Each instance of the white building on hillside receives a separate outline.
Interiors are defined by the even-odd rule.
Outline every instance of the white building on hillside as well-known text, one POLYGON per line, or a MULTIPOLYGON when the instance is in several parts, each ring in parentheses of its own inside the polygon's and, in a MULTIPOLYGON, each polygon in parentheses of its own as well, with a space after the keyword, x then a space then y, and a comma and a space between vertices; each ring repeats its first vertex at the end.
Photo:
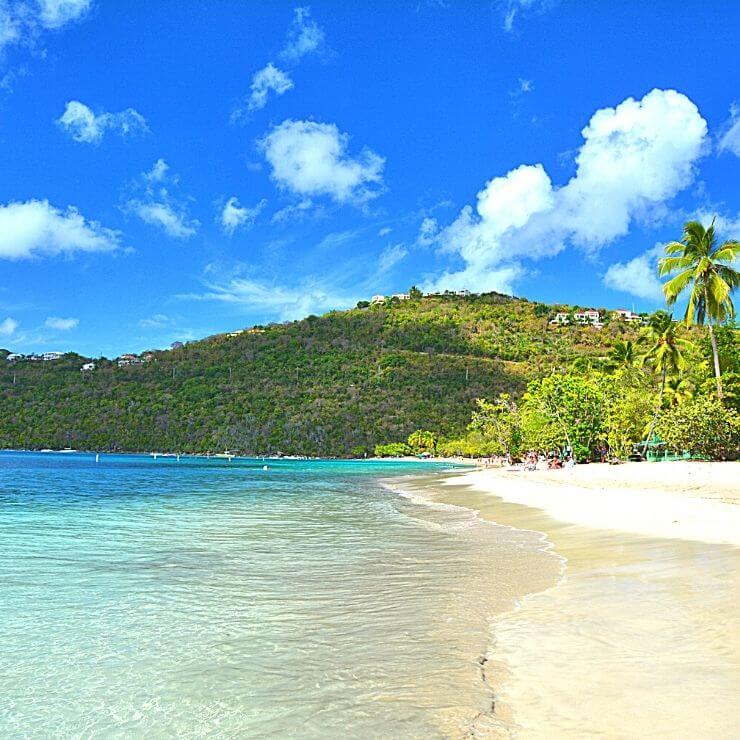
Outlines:
POLYGON ((601 316, 598 311, 590 309, 582 312, 576 312, 573 314, 576 322, 582 324, 587 324, 596 325, 601 323, 601 316))
POLYGON ((6 357, 7 362, 12 362, 19 361, 25 359, 25 355, 24 355, 20 353, 9 353, 6 357))
POLYGON ((53 351, 51 352, 46 352, 42 354, 43 361, 54 361, 59 359, 63 357, 64 353, 62 352, 53 351))
POLYGON ((567 325, 570 323, 569 316, 568 312, 557 312, 554 317, 550 322, 550 324, 561 325, 567 325))
POLYGON ((386 298, 384 295, 373 295, 370 302, 372 304, 381 304, 385 302, 386 298))
POLYGON ((93 362, 89 362, 84 364, 83 364, 81 368, 80 367, 81 372, 91 371, 95 369, 97 365, 93 362))
POLYGON ((626 322, 631 323, 635 323, 642 322, 642 317, 632 311, 625 309, 617 309, 614 313, 615 317, 626 322))

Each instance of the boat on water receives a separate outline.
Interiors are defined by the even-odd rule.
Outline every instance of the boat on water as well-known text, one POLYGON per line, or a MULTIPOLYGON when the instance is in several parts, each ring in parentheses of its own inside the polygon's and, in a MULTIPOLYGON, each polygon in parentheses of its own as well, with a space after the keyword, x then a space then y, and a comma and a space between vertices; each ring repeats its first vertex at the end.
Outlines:
POLYGON ((237 453, 227 450, 222 453, 218 453, 213 455, 212 457, 224 459, 228 459, 230 461, 235 457, 237 457, 237 453))

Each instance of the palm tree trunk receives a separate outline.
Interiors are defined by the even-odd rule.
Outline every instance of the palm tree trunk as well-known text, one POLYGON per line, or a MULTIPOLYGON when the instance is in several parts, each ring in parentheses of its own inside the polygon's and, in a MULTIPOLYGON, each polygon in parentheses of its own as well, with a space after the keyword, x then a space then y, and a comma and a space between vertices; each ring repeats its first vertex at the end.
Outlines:
POLYGON ((653 435, 662 406, 666 381, 666 369, 664 368, 662 372, 661 381, 661 385, 655 411, 651 423, 646 439, 642 454, 645 458, 649 443, 653 435))
POLYGON ((708 325, 712 350, 718 397, 721 403, 723 400, 723 391, 721 379, 721 372, 720 368, 717 344, 713 326, 710 321, 708 325))

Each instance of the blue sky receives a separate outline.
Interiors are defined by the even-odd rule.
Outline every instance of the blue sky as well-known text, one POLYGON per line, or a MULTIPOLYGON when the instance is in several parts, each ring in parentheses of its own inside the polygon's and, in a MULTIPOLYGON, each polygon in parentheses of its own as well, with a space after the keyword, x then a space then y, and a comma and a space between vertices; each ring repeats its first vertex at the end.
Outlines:
POLYGON ((728 2, 592 2, 524 0, 493 2, 340 3, 140 2, 93 0, 0 0, 0 345, 17 351, 70 350, 92 355, 137 351, 268 321, 298 318, 411 286, 507 291, 536 300, 652 310, 662 305, 653 267, 661 244, 678 236, 685 219, 716 217, 724 237, 740 237, 740 119, 737 56, 740 4, 728 2))

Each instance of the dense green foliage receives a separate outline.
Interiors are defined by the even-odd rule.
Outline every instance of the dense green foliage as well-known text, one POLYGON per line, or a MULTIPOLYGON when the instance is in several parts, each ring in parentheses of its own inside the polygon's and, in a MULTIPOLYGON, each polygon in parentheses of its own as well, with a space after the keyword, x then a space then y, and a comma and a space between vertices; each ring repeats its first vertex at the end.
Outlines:
MULTIPOLYGON (((0 447, 204 452, 228 449, 241 452, 355 456, 374 453, 378 444, 402 445, 379 454, 407 454, 436 449, 440 452, 456 451, 472 455, 501 450, 501 441, 486 432, 485 417, 490 410, 475 403, 478 398, 500 399, 506 394, 510 414, 519 414, 518 404, 531 381, 541 388, 544 378, 580 367, 576 375, 588 384, 590 375, 613 369, 617 358, 609 356, 616 342, 638 342, 638 329, 615 319, 601 330, 588 326, 553 326, 548 323, 555 310, 576 310, 566 306, 548 306, 494 294, 466 297, 425 297, 330 313, 234 336, 218 335, 175 350, 156 352, 149 363, 119 368, 114 362, 98 359, 95 371, 79 372, 85 358, 70 354, 55 362, 6 362, 0 351, 0 447), (417 430, 434 430, 435 441, 405 442, 417 430), (474 412, 479 414, 474 430, 466 430, 474 412)), ((699 389, 709 376, 711 349, 700 328, 681 330, 696 339, 692 368, 705 368, 692 380, 699 389)), ((731 330, 718 330, 720 354, 727 377, 740 372, 735 336, 731 330)))
POLYGON ((656 429, 657 433, 667 444, 670 449, 676 452, 689 451, 695 454, 715 459, 735 458, 740 444, 740 415, 734 410, 725 408, 719 400, 711 397, 699 397, 671 409, 660 417, 656 429))
POLYGON ((79 372, 85 358, 70 354, 55 362, 6 362, 0 351, 0 447, 120 450, 282 452, 288 454, 359 455, 372 453, 376 444, 404 440, 417 428, 430 429, 447 438, 463 434, 477 398, 504 392, 520 397, 529 379, 565 366, 579 356, 603 357, 615 336, 634 337, 630 327, 614 324, 600 332, 587 327, 548 327, 552 308, 495 294, 470 297, 431 297, 329 314, 265 328, 263 333, 246 333, 233 337, 220 335, 170 351, 157 352, 148 364, 120 368, 104 359, 93 372, 79 372))

